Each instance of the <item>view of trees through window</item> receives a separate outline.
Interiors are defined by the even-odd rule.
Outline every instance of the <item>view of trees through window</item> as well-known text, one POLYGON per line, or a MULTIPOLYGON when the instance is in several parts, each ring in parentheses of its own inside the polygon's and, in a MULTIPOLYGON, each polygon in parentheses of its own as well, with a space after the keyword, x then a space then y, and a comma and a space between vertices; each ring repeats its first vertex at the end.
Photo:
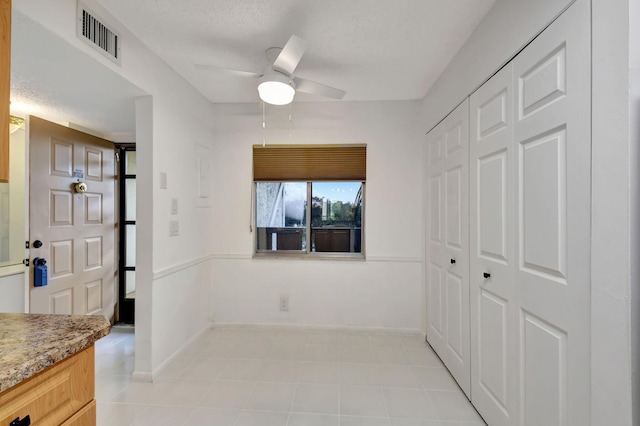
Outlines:
POLYGON ((363 192, 364 184, 360 182, 256 182, 256 203, 257 251, 336 252, 361 253, 363 192), (307 221, 308 214, 311 219, 310 227, 307 221))
POLYGON ((312 227, 332 226, 353 227, 361 227, 362 195, 362 184, 358 182, 313 182, 312 186, 311 209, 311 219, 312 227))

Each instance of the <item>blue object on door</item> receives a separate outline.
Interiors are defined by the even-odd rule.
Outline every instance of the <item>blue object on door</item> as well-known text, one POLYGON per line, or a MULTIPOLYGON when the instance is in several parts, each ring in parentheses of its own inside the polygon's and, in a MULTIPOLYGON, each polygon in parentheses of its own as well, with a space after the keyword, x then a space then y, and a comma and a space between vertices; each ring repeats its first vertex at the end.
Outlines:
POLYGON ((38 257, 34 259, 34 286, 37 287, 46 286, 48 283, 48 272, 45 259, 38 257))

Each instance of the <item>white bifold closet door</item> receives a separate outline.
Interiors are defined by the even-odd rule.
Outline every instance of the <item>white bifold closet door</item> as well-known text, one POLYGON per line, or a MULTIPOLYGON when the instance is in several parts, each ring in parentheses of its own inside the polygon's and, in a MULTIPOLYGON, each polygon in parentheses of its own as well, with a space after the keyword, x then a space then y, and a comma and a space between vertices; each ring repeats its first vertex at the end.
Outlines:
POLYGON ((516 326, 514 267, 515 263, 514 220, 514 181, 511 176, 514 156, 513 137, 513 90, 512 85, 513 65, 509 63, 470 97, 471 117, 470 156, 471 195, 470 212, 470 271, 471 301, 472 401, 488 424, 494 426, 509 425, 516 404, 515 383, 517 363, 515 342, 516 326))
POLYGON ((510 63, 470 97, 470 251, 472 402, 490 426, 510 425, 589 425, 590 369, 590 61, 589 1, 578 0, 510 63))
POLYGON ((467 99, 427 135, 428 169, 427 183, 429 191, 428 221, 427 288, 427 339, 448 368, 465 393, 470 396, 469 281, 468 189, 468 128, 469 118, 468 101, 467 99))

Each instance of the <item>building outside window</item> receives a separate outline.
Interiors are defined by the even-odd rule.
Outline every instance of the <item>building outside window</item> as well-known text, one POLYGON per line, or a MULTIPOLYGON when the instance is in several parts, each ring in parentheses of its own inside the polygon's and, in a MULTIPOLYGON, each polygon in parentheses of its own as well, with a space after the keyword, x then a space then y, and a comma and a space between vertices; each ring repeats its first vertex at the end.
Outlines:
POLYGON ((363 222, 365 182, 366 147, 362 145, 350 146, 316 145, 305 146, 293 145, 276 145, 267 147, 258 146, 254 147, 256 251, 257 255, 284 254, 307 254, 312 256, 333 255, 342 255, 362 258, 364 253, 363 246, 363 222))

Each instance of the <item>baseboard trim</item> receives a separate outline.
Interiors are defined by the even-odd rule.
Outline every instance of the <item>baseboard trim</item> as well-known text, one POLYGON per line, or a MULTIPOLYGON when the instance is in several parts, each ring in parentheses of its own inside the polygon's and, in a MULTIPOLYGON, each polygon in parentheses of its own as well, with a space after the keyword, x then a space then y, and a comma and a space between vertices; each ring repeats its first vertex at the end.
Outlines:
POLYGON ((151 372, 135 371, 132 374, 132 382, 134 382, 153 383, 153 375, 151 372))
POLYGON ((419 257, 396 257, 374 256, 367 256, 366 259, 367 261, 376 262, 382 262, 403 263, 421 263, 423 260, 419 257))
POLYGON ((279 330, 306 331, 327 331, 350 332, 365 332, 379 334, 389 334, 418 335, 426 337, 422 330, 410 328, 361 326, 337 325, 292 324, 268 323, 243 323, 221 322, 210 322, 204 327, 178 350, 164 361, 152 371, 134 371, 132 374, 132 382, 138 382, 153 383, 166 369, 169 365, 179 357, 197 340, 208 330, 212 328, 224 329, 241 328, 251 328, 279 330))
POLYGON ((254 257, 253 256, 252 254, 240 253, 216 253, 211 256, 213 259, 218 260, 250 260, 254 257))
POLYGON ((423 335, 421 329, 388 327, 356 326, 342 325, 326 325, 304 324, 291 324, 269 323, 244 323, 222 322, 212 322, 212 328, 248 328, 271 329, 284 330, 307 331, 328 331, 351 332, 366 332, 380 334, 395 334, 418 335, 423 335))
POLYGON ((204 327, 180 348, 165 360, 157 367, 150 372, 146 371, 134 371, 132 374, 132 381, 137 382, 153 383, 166 369, 170 364, 184 353, 187 348, 188 348, 206 332, 212 328, 211 323, 206 323, 208 324, 204 327))

